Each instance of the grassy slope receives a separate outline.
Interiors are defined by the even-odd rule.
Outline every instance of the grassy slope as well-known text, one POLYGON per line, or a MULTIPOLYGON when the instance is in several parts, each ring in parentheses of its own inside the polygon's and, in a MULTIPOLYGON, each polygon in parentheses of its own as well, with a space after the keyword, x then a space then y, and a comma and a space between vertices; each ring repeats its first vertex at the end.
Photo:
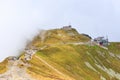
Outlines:
MULTIPOLYGON (((63 43, 72 42, 85 42, 90 40, 89 38, 80 34, 74 29, 70 30, 72 31, 66 31, 57 29, 55 30, 48 30, 45 35, 45 39, 44 42, 41 42, 41 38, 38 36, 34 37, 36 38, 31 42, 32 46, 34 46, 38 48, 46 45, 50 45, 49 46, 42 50, 37 51, 37 52, 29 62, 31 65, 27 70, 29 74, 30 74, 38 80, 78 80, 100 80, 100 76, 102 76, 106 78, 106 80, 117 80, 116 78, 112 78, 110 79, 110 76, 105 72, 96 66, 96 64, 98 64, 102 66, 104 65, 105 67, 109 69, 110 68, 114 70, 115 72, 119 72, 120 74, 120 59, 113 57, 108 53, 111 52, 114 54, 120 54, 120 43, 110 43, 109 47, 108 45, 108 50, 106 50, 98 46, 79 45, 65 44, 63 43), (42 59, 59 71, 65 75, 61 75, 44 63, 39 59, 40 57, 42 59), (85 63, 87 62, 94 67, 95 71, 92 69, 90 69, 85 63), (71 32, 74 33, 74 36, 70 36, 71 32), (103 55, 99 54, 101 53, 105 54, 103 55), (37 58, 38 56, 39 58, 37 58), (61 44, 62 43, 64 44, 61 44)), ((0 63, 0 73, 4 72, 6 69, 5 65, 7 64, 5 60, 3 63, 0 63)))
MULTIPOLYGON (((45 45, 49 45, 48 47, 42 50, 38 51, 35 55, 41 58, 51 65, 55 68, 62 72, 64 74, 68 76, 70 76, 71 79, 80 80, 100 80, 100 76, 102 76, 106 78, 108 80, 110 79, 110 76, 105 72, 96 66, 96 64, 99 64, 101 66, 105 65, 104 66, 109 69, 113 69, 115 71, 120 73, 120 60, 111 56, 109 53, 110 52, 117 54, 120 54, 119 46, 118 43, 112 43, 107 47, 110 49, 106 50, 98 46, 79 45, 62 44, 60 43, 75 42, 85 42, 90 40, 89 38, 80 34, 74 29, 70 30, 72 31, 68 31, 57 29, 53 30, 51 30, 47 31, 46 36, 44 43, 41 43, 41 41, 40 37, 37 36, 34 40, 32 44, 37 47, 40 47, 45 45), (85 62, 87 62, 94 67, 95 71, 91 69, 87 66, 86 67, 85 62), (74 36, 70 36, 71 32, 75 35, 74 36), (104 56, 100 54, 101 53, 105 54, 104 55, 104 56), (51 45, 52 43, 52 47, 51 45)), ((38 74, 43 76, 45 80, 48 80, 45 78, 49 77, 50 80, 54 79, 56 80, 55 77, 59 78, 61 80, 70 80, 61 78, 62 77, 53 70, 43 63, 38 60, 34 57, 33 58, 30 62, 32 65, 29 69, 28 67, 28 71, 38 74), (50 76, 55 76, 51 78, 50 77, 50 76)), ((111 80, 118 80, 115 78, 111 78, 111 80)))
POLYGON ((72 42, 86 42, 90 40, 89 38, 80 34, 74 29, 68 31, 60 29, 52 29, 54 30, 50 30, 46 31, 46 32, 44 36, 45 37, 44 42, 42 42, 40 37, 39 36, 39 35, 35 37, 32 43, 32 45, 37 46, 35 47, 40 47, 44 45, 55 44, 63 43, 72 42))
POLYGON ((108 45, 109 51, 110 51, 117 54, 120 54, 120 42, 111 42, 109 46, 108 45))
POLYGON ((6 58, 4 61, 0 63, 0 74, 4 73, 5 71, 6 73, 7 68, 7 64, 8 62, 6 58))
MULTIPOLYGON (((93 46, 89 47, 91 46, 79 45, 78 46, 72 45, 57 45, 52 47, 52 46, 40 51, 38 51, 36 55, 40 57, 46 61, 60 71, 66 75, 70 76, 76 80, 84 79, 85 80, 100 80, 100 76, 102 75, 103 76, 108 80, 110 79, 109 75, 108 74, 97 67, 96 68, 95 61, 94 62, 93 57, 98 63, 102 65, 102 63, 105 67, 110 68, 117 72, 120 72, 120 66, 119 68, 120 62, 118 59, 116 59, 112 58, 109 54, 108 51, 101 48, 97 46, 93 46), (100 74, 96 73, 96 72, 89 68, 85 65, 85 62, 89 62, 96 70, 100 72, 100 74), (96 51, 100 51, 104 53, 105 53, 105 57, 103 57, 96 51), (91 55, 91 56, 87 54, 88 51, 91 55), (107 61, 108 60, 112 63, 108 63, 107 61), (98 60, 99 59, 102 62, 99 62, 98 60), (98 59, 97 59, 94 58, 97 57, 98 59)), ((44 68, 42 68, 44 67, 38 67, 38 68, 37 72, 40 69, 39 73, 44 74, 42 71, 49 72, 47 71, 46 70, 49 70, 49 68, 46 68, 45 67, 45 65, 44 68), (44 69, 45 68, 46 69, 44 70, 44 69)), ((34 67, 35 65, 42 66, 40 62, 39 61, 35 61, 37 62, 34 62, 34 67)), ((50 75, 53 72, 50 72, 49 77, 50 75)), ((115 80, 115 78, 114 78, 110 80, 115 80)), ((34 68, 30 70, 32 70, 35 68, 33 67, 31 68, 34 68)), ((32 61, 34 61, 34 56, 33 59, 32 61)), ((36 71, 35 69, 33 72, 36 71)), ((55 75, 54 72, 53 75, 55 75)), ((47 74, 46 72, 45 75, 47 74)))

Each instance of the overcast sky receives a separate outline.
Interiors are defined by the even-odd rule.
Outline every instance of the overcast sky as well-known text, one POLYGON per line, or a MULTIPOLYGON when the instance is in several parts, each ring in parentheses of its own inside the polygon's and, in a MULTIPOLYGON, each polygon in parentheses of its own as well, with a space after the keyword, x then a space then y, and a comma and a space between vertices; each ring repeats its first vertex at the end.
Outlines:
POLYGON ((101 36, 108 36, 110 41, 120 41, 120 0, 0 0, 0 47, 0 61, 4 59, 5 57, 9 56, 18 55, 20 50, 25 46, 26 40, 30 39, 38 30, 43 29, 59 28, 65 25, 69 25, 70 24, 75 28, 81 33, 85 33, 88 34, 94 38, 94 37, 101 36))

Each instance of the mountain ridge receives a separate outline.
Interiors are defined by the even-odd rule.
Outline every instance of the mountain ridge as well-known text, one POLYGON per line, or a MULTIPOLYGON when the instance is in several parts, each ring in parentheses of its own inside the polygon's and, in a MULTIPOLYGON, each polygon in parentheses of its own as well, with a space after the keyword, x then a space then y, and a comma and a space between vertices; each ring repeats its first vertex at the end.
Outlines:
MULTIPOLYGON (((119 68, 120 62, 119 64, 120 60, 120 43, 109 43, 111 44, 106 47, 108 48, 99 45, 91 40, 90 36, 88 34, 87 36, 79 33, 78 34, 77 30, 68 26, 69 27, 64 27, 60 29, 58 29, 46 30, 41 32, 36 36, 34 38, 26 47, 21 56, 17 60, 12 58, 13 63, 17 62, 16 61, 20 62, 18 61, 22 62, 14 66, 16 67, 17 66, 21 71, 21 68, 25 69, 25 73, 31 76, 31 80, 35 79, 36 80, 120 80, 120 66, 119 68)), ((2 68, 0 68, 0 72, 2 73, 8 71, 7 66, 4 70, 4 67, 2 72, 2 68)), ((17 76, 20 80, 26 80, 23 78, 21 79, 19 73, 17 76)), ((6 63, 3 63, 6 67, 10 60, 7 60, 6 63)), ((16 76, 14 76, 13 75, 14 79, 12 79, 12 76, 10 80, 15 80, 16 76)), ((3 77, 1 73, 0 78, 3 77)), ((25 77, 22 75, 21 77, 25 77)), ((2 67, 1 64, 0 67, 2 67)))

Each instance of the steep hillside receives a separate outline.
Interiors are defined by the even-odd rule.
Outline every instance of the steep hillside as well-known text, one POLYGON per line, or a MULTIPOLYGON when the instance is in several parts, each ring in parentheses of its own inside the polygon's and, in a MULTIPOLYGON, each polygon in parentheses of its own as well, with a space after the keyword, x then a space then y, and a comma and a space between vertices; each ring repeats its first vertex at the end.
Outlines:
POLYGON ((70 30, 59 29, 55 29, 44 31, 42 31, 39 33, 40 34, 36 36, 31 44, 35 47, 40 47, 46 44, 46 45, 53 44, 63 44, 73 42, 86 42, 90 40, 90 38, 81 34, 80 34, 76 31, 77 30, 73 28, 70 30))
POLYGON ((109 46, 108 45, 109 51, 110 51, 116 54, 120 54, 120 42, 111 42, 109 46))
MULTIPOLYGON (((17 61, 21 61, 20 63, 15 66, 19 66, 19 70, 21 71, 21 68, 25 69, 27 74, 29 74, 33 79, 38 80, 120 80, 120 43, 117 42, 111 43, 110 44, 107 48, 96 44, 93 42, 91 42, 90 37, 84 36, 86 35, 79 34, 74 28, 68 30, 64 29, 54 29, 45 31, 41 31, 37 36, 36 35, 32 42, 29 43, 23 53, 17 61)), ((29 77, 21 79, 19 80, 28 79, 28 78, 29 77)), ((17 76, 21 77, 20 76, 19 73, 17 76)), ((15 63, 17 63, 16 60, 15 63)), ((2 67, 1 64, 0 67, 2 67)), ((22 77, 24 77, 23 74, 22 77)))
POLYGON ((51 75, 55 75, 50 73, 53 73, 49 71, 46 71, 50 68, 57 73, 59 73, 47 65, 45 65, 43 61, 41 62, 40 58, 42 59, 52 66, 54 66, 55 69, 59 70, 61 74, 67 75, 72 78, 76 80, 120 80, 120 64, 120 60, 119 56, 115 55, 114 53, 110 52, 109 51, 98 46, 79 45, 70 44, 66 44, 68 45, 57 45, 51 46, 45 49, 37 51, 37 52, 33 57, 33 59, 29 62, 33 65, 32 66, 28 68, 28 70, 37 74, 41 74, 46 77, 47 77, 46 73, 47 75, 48 73, 48 78, 51 75), (39 62, 40 60, 40 64, 39 62), (48 66, 49 68, 47 68, 48 66), (44 69, 46 70, 43 70, 44 69), (42 72, 43 71, 45 72, 42 72))
MULTIPOLYGON (((55 76, 54 74, 50 74, 54 72, 45 71, 50 69, 46 69, 46 67, 48 67, 50 68, 49 66, 44 64, 44 62, 45 61, 46 62, 58 70, 58 71, 57 71, 51 68, 51 69, 57 73, 62 76, 59 72, 70 77, 71 79, 80 80, 111 80, 120 79, 120 73, 119 75, 120 69, 119 67, 120 63, 119 56, 120 52, 119 47, 119 43, 110 43, 110 46, 109 44, 108 49, 104 49, 103 47, 96 45, 91 46, 88 44, 84 44, 89 41, 90 41, 90 38, 82 35, 78 33, 75 29, 69 30, 57 29, 53 29, 55 30, 49 30, 45 32, 44 33, 44 38, 42 42, 41 39, 41 35, 36 36, 34 40, 33 41, 32 45, 37 46, 37 48, 40 46, 41 48, 43 45, 43 49, 42 50, 38 50, 30 62, 33 65, 27 69, 29 70, 27 71, 33 72, 37 74, 40 74, 44 76, 45 75, 45 77, 50 77, 50 75, 55 76), (38 62, 40 61, 42 62, 42 63, 41 67, 38 62), (43 62, 39 58, 43 59, 44 60, 43 62), (41 71, 44 71, 44 75, 43 74, 41 71), (43 70, 42 70, 43 68, 44 66, 45 70, 43 70), (39 67, 34 67, 37 65, 39 67), (47 73, 48 75, 48 76, 46 75, 47 73), (82 42, 83 44, 80 43, 82 42), (42 44, 42 46, 41 46, 40 45, 42 44), (35 63, 36 61, 36 65, 35 63), (31 71, 32 70, 34 71, 31 71)), ((43 37, 43 34, 42 35, 43 37)))

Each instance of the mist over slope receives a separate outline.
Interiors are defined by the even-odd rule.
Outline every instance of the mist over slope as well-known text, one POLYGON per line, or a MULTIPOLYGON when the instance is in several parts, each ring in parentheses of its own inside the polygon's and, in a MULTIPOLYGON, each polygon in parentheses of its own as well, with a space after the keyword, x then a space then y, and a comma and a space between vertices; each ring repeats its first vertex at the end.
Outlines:
POLYGON ((19 25, 15 25, 18 27, 13 27, 9 26, 10 27, 4 27, 4 26, 0 28, 0 34, 1 38, 0 43, 1 44, 0 47, 0 54, 1 54, 0 58, 0 62, 4 60, 6 57, 11 56, 18 56, 23 49, 24 49, 27 42, 29 41, 37 34, 38 30, 35 28, 33 28, 29 26, 30 27, 23 25, 26 27, 19 27, 17 26, 19 25))
POLYGON ((0 79, 17 80, 15 79, 24 80, 31 78, 31 80, 79 80, 120 80, 120 43, 118 42, 111 42, 107 47, 101 46, 96 43, 93 41, 91 41, 91 38, 88 34, 87 36, 82 34, 78 33, 76 29, 70 27, 66 28, 62 28, 58 29, 44 30, 34 37, 34 39, 30 42, 28 44, 18 59, 12 57, 7 59, 2 63, 0 65, 0 74, 1 72, 0 79), (26 77, 23 75, 18 73, 23 71, 26 75, 26 77), (9 71, 13 71, 13 73, 9 74, 9 71), (13 70, 15 69, 19 69, 17 71, 13 70), (12 75, 12 77, 10 76, 9 75, 12 75))

